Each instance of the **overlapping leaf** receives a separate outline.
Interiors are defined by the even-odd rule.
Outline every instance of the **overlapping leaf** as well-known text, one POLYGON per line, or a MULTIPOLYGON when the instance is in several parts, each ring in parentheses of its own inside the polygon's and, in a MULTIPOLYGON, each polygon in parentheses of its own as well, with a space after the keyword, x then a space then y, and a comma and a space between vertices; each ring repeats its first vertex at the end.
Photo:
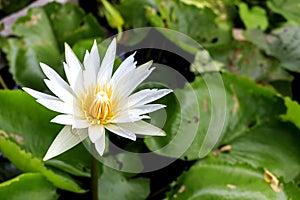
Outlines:
POLYGON ((264 177, 265 171, 262 169, 256 169, 244 164, 237 164, 233 165, 214 161, 201 161, 180 177, 172 191, 168 195, 170 199, 197 200, 219 199, 242 200, 247 200, 276 199, 281 200, 296 199, 300 198, 299 188, 294 184, 281 182, 276 186, 271 187, 270 183, 267 182, 264 177))
POLYGON ((300 131, 292 124, 275 121, 270 123, 262 124, 258 127, 246 132, 246 134, 226 144, 226 145, 230 145, 230 150, 220 154, 220 159, 223 159, 229 162, 245 162, 255 167, 261 167, 270 170, 276 175, 283 178, 286 183, 293 180, 300 175, 300 151, 299 147, 300 143, 300 131))
POLYGON ((261 32, 262 31, 257 30, 247 31, 245 35, 246 35, 247 39, 255 44, 266 52, 267 54, 276 58, 281 62, 282 67, 291 71, 300 73, 300 27, 296 25, 288 25, 281 28, 274 30, 270 34, 266 35, 261 32))
POLYGON ((58 199, 58 195, 56 193, 56 189, 42 174, 38 173, 26 173, 17 177, 6 182, 0 184, 0 195, 2 200, 21 200, 25 199, 38 200, 54 200, 58 199))
POLYGON ((297 0, 270 0, 266 2, 268 7, 269 8, 274 12, 279 14, 286 18, 289 21, 298 22, 296 23, 300 24, 300 14, 299 9, 300 11, 299 5, 299 1, 297 0))
POLYGON ((76 42, 83 39, 93 39, 97 37, 102 37, 104 33, 102 29, 94 17, 90 14, 86 15, 83 10, 73 4, 68 3, 63 5, 58 3, 50 3, 43 7, 31 8, 26 16, 19 18, 13 27, 13 32, 18 38, 8 38, 5 44, 1 44, 9 62, 10 70, 18 84, 40 90, 45 90, 45 86, 43 83, 44 76, 40 68, 39 63, 41 62, 45 63, 53 68, 62 75, 63 68, 62 64, 64 48, 63 50, 64 41, 72 45, 76 42))
MULTIPOLYGON (((196 7, 202 3, 196 2, 194 3, 189 0, 189 3, 182 1, 149 1, 143 2, 136 0, 131 0, 127 1, 121 1, 119 5, 117 6, 125 19, 125 23, 127 26, 132 26, 135 28, 149 25, 152 26, 169 28, 186 34, 203 45, 206 46, 221 44, 230 41, 231 37, 230 33, 231 25, 228 19, 229 17, 226 13, 226 3, 222 2, 210 2, 196 7), (134 10, 137 12, 127 12, 127 10, 134 10)), ((180 46, 185 43, 175 38, 168 38, 180 46)))
POLYGON ((150 194, 149 185, 150 184, 149 179, 143 178, 126 178, 126 176, 120 172, 116 170, 108 168, 109 167, 105 167, 103 168, 103 172, 99 180, 99 198, 106 200, 114 199, 135 200, 140 200, 144 199, 150 194))
POLYGON ((98 181, 99 185, 99 199, 106 199, 104 200, 116 199, 133 200, 146 199, 150 192, 150 180, 146 178, 134 177, 137 174, 129 173, 125 173, 121 171, 130 171, 132 170, 136 172, 142 171, 143 166, 142 165, 141 160, 137 157, 126 154, 121 153, 114 156, 110 156, 107 160, 108 166, 104 165, 102 167, 102 172, 100 176, 98 181))
MULTIPOLYGON (((159 154, 170 156, 178 156, 180 151, 184 151, 189 145, 189 149, 180 157, 190 160, 196 159, 202 156, 201 149, 219 143, 227 143, 233 141, 234 139, 243 135, 250 129, 261 124, 266 124, 275 119, 279 118, 279 115, 285 113, 286 109, 283 100, 270 89, 259 86, 248 78, 239 78, 235 75, 226 73, 221 74, 223 83, 219 81, 217 73, 207 74, 202 77, 197 77, 190 87, 175 91, 177 100, 180 105, 175 105, 176 99, 168 100, 167 105, 167 109, 168 119, 164 128, 167 133, 167 137, 154 137, 146 139, 146 144, 152 151, 157 150, 159 154), (177 140, 176 138, 182 138, 177 140), (170 148, 165 147, 170 146, 170 148)), ((204 152, 210 149, 202 149, 204 152)))
POLYGON ((263 52, 255 45, 245 41, 242 42, 236 41, 218 47, 210 48, 209 47, 209 51, 213 60, 217 62, 221 62, 223 65, 222 69, 226 69, 226 70, 241 76, 243 75, 249 77, 257 82, 263 82, 265 83, 277 81, 284 81, 291 82, 292 76, 282 68, 281 63, 276 59, 269 57, 265 56, 263 52))
MULTIPOLYGON (((50 119, 54 117, 55 113, 36 103, 34 99, 24 92, 20 91, 8 91, 2 90, 0 93, 1 102, 0 111, 1 142, 0 149, 21 171, 37 171, 41 172, 58 187, 77 192, 84 192, 69 176, 62 172, 55 172, 45 167, 45 163, 41 161, 42 158, 53 140, 61 128, 61 126, 50 123, 50 119), (66 182, 66 186, 61 182, 66 182)), ((80 176, 88 176, 88 172, 90 163, 90 156, 84 147, 80 145, 65 153, 69 155, 63 155, 55 159, 58 162, 52 161, 52 165, 72 174, 80 176)))

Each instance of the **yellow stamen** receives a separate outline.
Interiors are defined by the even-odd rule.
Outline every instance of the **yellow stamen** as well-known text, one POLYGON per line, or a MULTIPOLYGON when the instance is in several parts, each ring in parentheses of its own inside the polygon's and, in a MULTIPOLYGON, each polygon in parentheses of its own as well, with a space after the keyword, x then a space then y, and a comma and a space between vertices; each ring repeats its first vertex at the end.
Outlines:
POLYGON ((111 102, 106 93, 102 91, 99 91, 95 96, 95 98, 91 105, 89 110, 89 114, 95 119, 102 121, 106 121, 107 117, 108 118, 112 111, 112 107, 111 102))
POLYGON ((87 119, 93 124, 103 124, 107 123, 107 121, 111 119, 113 115, 113 108, 112 103, 110 98, 111 96, 111 87, 101 87, 97 86, 96 88, 92 87, 88 90, 86 92, 83 98, 82 105, 84 116, 87 119))

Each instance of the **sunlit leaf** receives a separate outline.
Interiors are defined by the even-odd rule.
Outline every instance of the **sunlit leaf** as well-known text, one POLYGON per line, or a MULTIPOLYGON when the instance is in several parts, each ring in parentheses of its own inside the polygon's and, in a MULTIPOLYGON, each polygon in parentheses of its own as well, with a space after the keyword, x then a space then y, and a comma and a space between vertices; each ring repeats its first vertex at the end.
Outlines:
POLYGON ((120 31, 122 30, 122 27, 124 23, 124 20, 117 9, 109 2, 105 0, 101 0, 101 1, 103 5, 103 11, 105 15, 107 21, 112 28, 117 28, 119 32, 120 31))
POLYGON ((289 121, 293 123, 300 129, 300 106, 298 102, 294 101, 293 101, 288 97, 287 97, 283 100, 285 100, 285 104, 287 108, 287 113, 283 115, 281 115, 281 118, 285 121, 289 121))
POLYGON ((36 200, 54 200, 58 199, 58 195, 56 193, 56 189, 42 174, 38 173, 26 173, 7 181, 0 184, 0 192, 1 200, 21 200, 25 199, 36 200))
POLYGON ((11 141, 10 140, 7 136, 8 134, 4 132, 3 131, 0 140, 0 148, 1 152, 3 152, 16 167, 25 172, 39 172, 43 175, 51 182, 57 187, 66 190, 78 193, 82 193, 86 191, 82 189, 79 186, 68 174, 57 171, 53 171, 45 167, 44 163, 39 159, 38 158, 34 158, 30 153, 26 152, 20 148, 17 144, 11 141))
MULTIPOLYGON (((24 92, 15 90, 16 91, 11 91, 1 90, 0 95, 1 102, 0 109, 0 128, 5 134, 1 141, 4 143, 0 150, 10 159, 14 158, 19 163, 18 168, 25 171, 36 171, 36 166, 30 165, 21 159, 23 152, 28 153, 29 157, 40 163, 39 165, 44 167, 45 163, 41 161, 47 150, 61 128, 63 127, 49 122, 56 114, 37 103, 34 99, 24 92), (14 140, 16 146, 12 147, 16 150, 11 151, 7 150, 7 142, 10 142, 14 140)), ((88 171, 90 167, 90 156, 87 150, 81 145, 79 145, 62 155, 50 161, 49 160, 49 165, 54 166, 74 175, 81 176, 89 176, 88 171), (56 162, 53 160, 59 160, 56 162)))
POLYGON ((266 11, 262 8, 258 6, 255 6, 250 9, 248 8, 247 4, 242 2, 238 5, 239 7, 239 13, 241 18, 245 25, 247 29, 254 29, 259 28, 262 30, 266 30, 266 29, 268 26, 268 20, 266 15, 266 11))

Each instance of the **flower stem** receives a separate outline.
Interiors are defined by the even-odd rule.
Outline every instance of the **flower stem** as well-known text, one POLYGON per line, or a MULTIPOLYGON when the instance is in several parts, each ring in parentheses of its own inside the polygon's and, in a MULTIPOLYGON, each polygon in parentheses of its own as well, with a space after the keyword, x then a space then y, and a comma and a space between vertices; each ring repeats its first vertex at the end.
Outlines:
POLYGON ((7 85, 6 84, 1 75, 0 76, 0 84, 4 89, 8 89, 7 85))
POLYGON ((122 26, 118 26, 117 29, 118 30, 117 41, 120 41, 122 37, 123 32, 122 31, 122 26))
MULTIPOLYGON (((93 156, 92 157, 91 177, 91 188, 92 196, 92 200, 98 200, 98 174, 99 164, 97 159, 93 156)), ((91 150, 94 151, 95 151, 95 148, 93 144, 91 148, 91 150)))

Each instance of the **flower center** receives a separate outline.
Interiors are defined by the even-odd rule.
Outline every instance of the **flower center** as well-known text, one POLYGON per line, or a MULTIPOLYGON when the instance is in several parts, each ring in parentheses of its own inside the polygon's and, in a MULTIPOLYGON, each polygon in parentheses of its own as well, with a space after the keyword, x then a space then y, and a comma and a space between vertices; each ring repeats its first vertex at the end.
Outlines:
POLYGON ((95 120, 96 120, 98 124, 102 123, 100 124, 106 123, 106 121, 110 119, 112 115, 112 105, 107 93, 101 91, 95 94, 93 102, 91 103, 88 111, 90 116, 95 120))
POLYGON ((91 124, 105 124, 109 122, 113 117, 114 113, 113 112, 114 109, 113 104, 111 99, 112 93, 112 89, 110 85, 106 85, 102 86, 97 85, 95 86, 91 85, 90 87, 82 92, 80 97, 81 101, 81 109, 82 117, 87 119, 91 124))

